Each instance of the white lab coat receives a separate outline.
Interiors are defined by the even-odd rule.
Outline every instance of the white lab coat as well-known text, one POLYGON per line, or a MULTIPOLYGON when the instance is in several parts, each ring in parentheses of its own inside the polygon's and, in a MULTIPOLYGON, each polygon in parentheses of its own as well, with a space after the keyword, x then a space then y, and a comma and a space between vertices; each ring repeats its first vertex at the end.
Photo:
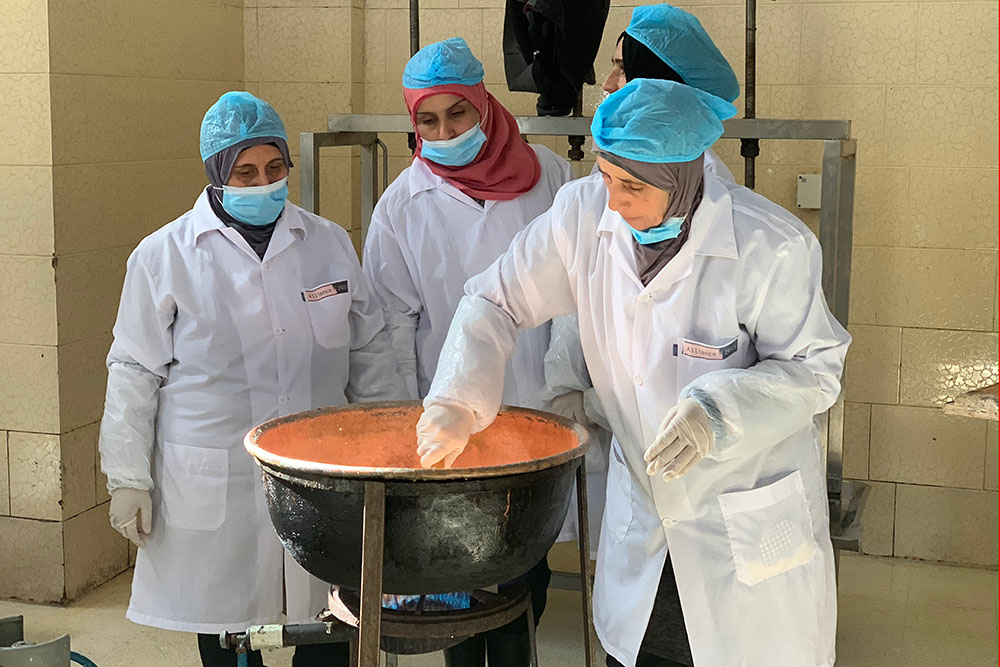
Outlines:
POLYGON ((625 665, 635 664, 669 546, 696 667, 804 667, 834 664, 836 598, 823 457, 814 418, 835 402, 849 336, 829 312, 821 287, 821 252, 815 237, 791 214, 747 189, 706 175, 703 201, 692 218, 691 235, 679 253, 645 288, 638 278, 630 233, 621 217, 607 208, 607 193, 598 175, 565 185, 550 211, 536 220, 489 270, 471 280, 442 355, 439 372, 426 401, 460 404, 475 411, 478 429, 492 422, 500 397, 493 379, 510 350, 515 330, 578 310, 583 350, 593 383, 620 446, 613 446, 595 589, 595 621, 604 649, 625 665), (689 395, 708 408, 716 430, 715 449, 688 474, 670 482, 646 475, 643 454, 670 407, 689 395), (686 355, 685 339, 729 354, 718 361, 686 355))
POLYGON ((204 191, 191 210, 143 240, 130 257, 108 363, 109 383, 100 446, 110 489, 124 486, 152 490, 153 526, 146 548, 139 549, 127 617, 135 622, 167 629, 204 633, 245 630, 249 625, 276 622, 281 618, 284 585, 289 622, 307 622, 326 605, 327 585, 310 576, 286 554, 270 523, 258 467, 243 447, 243 436, 257 423, 296 412, 351 401, 401 398, 403 391, 390 353, 381 310, 371 297, 350 239, 343 229, 288 202, 279 219, 262 262, 235 229, 225 227, 212 210, 204 191), (307 301, 303 293, 332 283, 333 287, 307 301))
MULTIPOLYGON (((546 387, 544 395, 550 399, 570 391, 580 391, 584 393, 586 415, 597 425, 590 429, 591 445, 588 450, 586 463, 588 478, 588 504, 590 531, 592 546, 592 557, 596 558, 597 546, 596 537, 599 533, 605 502, 605 492, 610 463, 609 453, 613 436, 587 370, 581 345, 578 319, 576 315, 567 315, 553 319, 550 346, 545 358, 546 387)), ((704 155, 704 172, 734 184, 736 180, 726 164, 709 148, 704 155)), ((559 541, 576 539, 575 496, 568 520, 559 541)), ((591 173, 599 173, 596 163, 591 173)))
MULTIPOLYGON (((540 179, 533 189, 510 201, 486 201, 483 206, 431 171, 422 160, 414 160, 385 191, 374 210, 364 250, 364 271, 382 305, 398 365, 413 399, 425 397, 434 376, 444 340, 468 279, 482 272, 506 251, 515 235, 551 206, 556 193, 572 177, 568 163, 544 146, 532 145, 541 165, 540 179)), ((542 391, 544 387, 543 358, 549 344, 549 325, 545 324, 520 334, 516 351, 506 370, 503 403, 520 407, 543 408, 542 391)))

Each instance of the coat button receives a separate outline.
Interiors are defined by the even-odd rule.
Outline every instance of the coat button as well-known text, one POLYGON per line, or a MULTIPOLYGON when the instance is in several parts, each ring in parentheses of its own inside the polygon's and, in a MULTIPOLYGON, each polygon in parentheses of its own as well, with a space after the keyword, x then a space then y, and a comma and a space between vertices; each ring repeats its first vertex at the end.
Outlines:
POLYGON ((278 403, 282 405, 286 404, 289 400, 287 396, 279 396, 278 399, 278 403))
POLYGON ((636 375, 634 378, 634 381, 637 386, 643 386, 643 380, 640 376, 636 375))
POLYGON ((648 293, 644 293, 638 298, 643 302, 647 302, 651 300, 652 299, 652 295, 648 293))
POLYGON ((667 528, 674 526, 677 522, 677 521, 670 518, 663 518, 662 521, 662 525, 667 528))
POLYGON ((272 332, 276 335, 280 335, 283 333, 283 329, 279 327, 275 327, 272 332))

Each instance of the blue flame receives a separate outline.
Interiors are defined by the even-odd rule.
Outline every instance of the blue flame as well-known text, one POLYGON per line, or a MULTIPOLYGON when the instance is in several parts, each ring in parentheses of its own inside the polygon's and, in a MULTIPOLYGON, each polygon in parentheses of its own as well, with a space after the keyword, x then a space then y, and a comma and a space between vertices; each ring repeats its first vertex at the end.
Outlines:
POLYGON ((383 608, 395 610, 416 611, 445 611, 461 609, 467 609, 471 607, 471 595, 466 592, 426 595, 402 595, 384 594, 382 601, 383 608))

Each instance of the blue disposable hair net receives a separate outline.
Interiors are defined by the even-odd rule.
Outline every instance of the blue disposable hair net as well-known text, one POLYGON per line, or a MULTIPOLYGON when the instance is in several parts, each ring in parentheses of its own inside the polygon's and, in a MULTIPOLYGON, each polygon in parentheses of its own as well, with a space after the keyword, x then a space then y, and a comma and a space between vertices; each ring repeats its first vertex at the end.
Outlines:
POLYGON ((598 106, 591 125, 594 148, 621 157, 648 163, 688 162, 699 157, 724 133, 722 121, 737 115, 737 109, 730 102, 695 88, 672 81, 645 79, 634 79, 610 96, 598 106))
POLYGON ((420 89, 443 85, 474 85, 483 81, 484 73, 482 64, 472 53, 467 44, 462 38, 454 37, 424 47, 414 54, 405 66, 402 84, 407 89, 420 89))
POLYGON ((218 100, 206 113, 201 125, 200 140, 200 152, 203 161, 222 150, 248 139, 263 138, 276 138, 287 142, 287 135, 282 121, 273 108, 266 102, 247 92, 232 91, 224 94, 218 100))
POLYGON ((633 11, 631 21, 625 32, 648 48, 682 77, 685 83, 731 102, 738 98, 740 89, 736 74, 696 17, 685 11, 668 4, 637 6, 633 11))

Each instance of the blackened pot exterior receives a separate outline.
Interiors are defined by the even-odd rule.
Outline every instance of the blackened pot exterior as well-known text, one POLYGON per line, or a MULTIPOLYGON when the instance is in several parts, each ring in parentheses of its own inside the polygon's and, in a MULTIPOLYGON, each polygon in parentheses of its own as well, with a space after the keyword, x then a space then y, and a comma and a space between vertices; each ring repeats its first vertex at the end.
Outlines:
MULTIPOLYGON (((385 544, 383 571, 383 592, 397 594, 425 594, 471 590, 509 581, 522 575, 543 558, 557 538, 569 507, 576 471, 583 458, 577 458, 550 468, 513 475, 466 480, 386 482, 385 544)), ((266 497, 274 526, 285 547, 302 567, 321 580, 353 589, 360 588, 364 491, 365 480, 325 477, 320 475, 283 470, 262 462, 266 497)))

